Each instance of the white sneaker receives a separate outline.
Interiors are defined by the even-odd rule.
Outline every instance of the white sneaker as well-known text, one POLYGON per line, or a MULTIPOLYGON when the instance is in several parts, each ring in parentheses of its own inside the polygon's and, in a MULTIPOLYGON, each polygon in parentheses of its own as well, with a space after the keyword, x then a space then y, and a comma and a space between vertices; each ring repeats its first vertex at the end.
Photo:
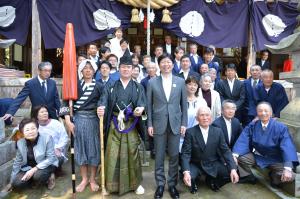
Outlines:
POLYGON ((138 195, 140 195, 144 194, 145 191, 143 187, 141 185, 136 189, 135 193, 138 195))

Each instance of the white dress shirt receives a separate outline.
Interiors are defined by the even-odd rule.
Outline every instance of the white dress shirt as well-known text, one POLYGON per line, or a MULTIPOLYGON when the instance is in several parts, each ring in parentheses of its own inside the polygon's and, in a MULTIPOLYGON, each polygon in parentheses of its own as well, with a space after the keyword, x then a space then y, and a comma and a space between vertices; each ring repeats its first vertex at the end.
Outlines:
POLYGON ((170 51, 172 51, 171 46, 170 44, 166 44, 166 52, 171 55, 172 52, 170 51))
POLYGON ((47 81, 46 80, 42 80, 38 74, 38 79, 42 88, 43 84, 44 81, 45 83, 45 88, 47 92, 47 81))
POLYGON ((179 61, 175 59, 175 61, 178 67, 181 68, 180 65, 180 59, 179 61))
POLYGON ((225 121, 227 129, 229 144, 231 140, 232 131, 231 120, 229 120, 224 117, 223 117, 225 121))
POLYGON ((228 78, 227 80, 230 88, 231 93, 232 93, 235 79, 234 78, 231 82, 228 78))
POLYGON ((208 137, 209 127, 206 129, 203 128, 199 125, 201 131, 205 144, 207 144, 208 137))
POLYGON ((191 55, 193 58, 196 64, 198 63, 198 57, 200 57, 196 54, 191 54, 191 55))
POLYGON ((172 74, 170 74, 167 76, 160 75, 162 76, 162 83, 164 91, 167 101, 169 101, 170 93, 171 93, 172 83, 172 74))
POLYGON ((261 121, 262 128, 265 130, 266 130, 269 123, 269 121, 267 124, 263 124, 261 121))
POLYGON ((90 57, 91 60, 97 63, 99 59, 99 56, 96 55, 95 57, 91 56, 90 57))
POLYGON ((256 79, 256 80, 252 78, 251 79, 251 84, 252 88, 254 85, 254 81, 256 81, 256 86, 259 82, 259 79, 256 79))
POLYGON ((158 58, 156 57, 153 59, 155 60, 156 68, 157 68, 156 75, 159 76, 160 74, 160 70, 158 62, 158 58))
POLYGON ((188 77, 189 71, 190 70, 184 71, 181 69, 179 73, 179 74, 182 73, 183 73, 183 74, 185 81, 188 77))

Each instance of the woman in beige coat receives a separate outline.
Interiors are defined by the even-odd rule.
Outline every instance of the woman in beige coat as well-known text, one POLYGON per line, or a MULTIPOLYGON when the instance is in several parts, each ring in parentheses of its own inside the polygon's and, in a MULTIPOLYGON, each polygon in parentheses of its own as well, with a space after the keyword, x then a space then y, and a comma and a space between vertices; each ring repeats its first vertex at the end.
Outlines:
POLYGON ((203 98, 207 103, 207 106, 211 109, 212 115, 212 120, 214 120, 220 116, 221 116, 221 102, 219 93, 216 91, 211 89, 211 85, 212 81, 211 78, 208 73, 201 76, 200 83, 201 88, 199 91, 199 95, 198 93, 199 98, 203 98))

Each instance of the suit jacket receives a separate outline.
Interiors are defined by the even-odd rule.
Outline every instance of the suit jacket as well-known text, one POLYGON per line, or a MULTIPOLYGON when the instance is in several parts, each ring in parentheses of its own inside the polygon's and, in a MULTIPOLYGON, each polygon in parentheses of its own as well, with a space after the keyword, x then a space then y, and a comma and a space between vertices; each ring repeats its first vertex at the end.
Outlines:
POLYGON ((173 57, 174 57, 174 53, 176 46, 175 45, 171 45, 171 54, 167 53, 166 48, 166 44, 164 44, 163 47, 163 52, 168 54, 173 57))
MULTIPOLYGON (((37 144, 33 147, 34 157, 37 164, 36 167, 39 169, 44 169, 51 165, 58 167, 58 160, 55 154, 54 149, 54 142, 51 136, 45 133, 44 134, 40 133, 39 136, 37 144)), ((17 141, 17 152, 16 157, 14 161, 13 166, 11 177, 11 182, 13 181, 16 175, 17 174, 21 171, 25 171, 25 172, 31 169, 31 167, 30 166, 26 166, 27 164, 27 147, 25 138, 23 138, 17 141)))
POLYGON ((256 61, 256 64, 260 66, 261 66, 261 68, 262 70, 267 69, 271 69, 271 66, 269 61, 267 60, 265 61, 263 65, 262 66, 262 61, 259 57, 256 61))
POLYGON ((108 81, 104 84, 103 80, 101 78, 97 81, 99 82, 104 86, 111 86, 115 81, 113 79, 109 77, 108 81))
POLYGON ((194 57, 190 55, 191 67, 191 69, 198 73, 199 73, 199 70, 200 66, 203 62, 202 58, 201 57, 200 55, 198 58, 198 62, 196 63, 194 58, 192 58, 194 57))
POLYGON ((224 136, 221 129, 210 125, 209 127, 207 143, 205 144, 199 125, 193 127, 188 129, 185 135, 184 142, 182 148, 182 153, 181 157, 182 161, 182 167, 183 171, 190 171, 190 164, 193 163, 193 164, 201 167, 205 172, 211 176, 216 177, 217 173, 217 169, 216 162, 222 162, 221 158, 223 157, 226 163, 229 170, 236 169, 236 165, 233 159, 232 154, 230 150, 225 141, 224 136), (222 155, 222 157, 219 156, 222 155))
MULTIPOLYGON (((212 116, 212 120, 215 120, 217 117, 221 116, 221 101, 219 93, 216 91, 211 89, 211 108, 212 116)), ((198 96, 201 98, 203 98, 203 95, 201 90, 199 90, 198 96)))
MULTIPOLYGON (((200 77, 202 77, 198 74, 200 73, 194 72, 194 71, 190 69, 188 75, 188 77, 192 76, 193 77, 199 82, 200 81, 200 77)), ((184 72, 180 72, 177 76, 183 78, 185 80, 183 73, 184 72)))
POLYGON ((214 56, 211 62, 217 62, 219 67, 219 72, 222 73, 223 67, 223 62, 221 58, 215 55, 214 56))
POLYGON ((50 118, 58 119, 57 115, 59 111, 60 105, 60 101, 55 81, 51 79, 47 79, 46 81, 47 87, 47 94, 45 97, 44 92, 38 79, 38 77, 28 80, 25 84, 24 88, 23 88, 10 106, 8 111, 6 112, 12 115, 16 113, 20 106, 25 100, 29 95, 29 97, 33 108, 34 107, 38 105, 47 105, 50 118))
POLYGON ((239 120, 236 118, 232 118, 231 121, 231 134, 230 143, 229 140, 228 133, 226 125, 226 123, 223 116, 220 116, 214 121, 212 125, 221 129, 222 129, 223 135, 224 133, 225 140, 230 149, 232 149, 232 148, 239 136, 243 129, 241 125, 239 120))
POLYGON ((181 66, 177 64, 178 63, 174 60, 176 59, 173 60, 174 66, 172 70, 172 73, 175 75, 179 74, 180 70, 181 70, 181 66))
POLYGON ((242 82, 239 80, 236 79, 235 78, 232 93, 230 90, 229 84, 227 79, 226 79, 218 81, 217 90, 219 92, 221 99, 221 101, 228 99, 233 100, 235 103, 237 107, 237 108, 239 112, 242 108, 245 100, 245 88, 243 82, 242 82))
POLYGON ((148 83, 147 90, 147 97, 148 103, 147 101, 148 119, 148 127, 154 127, 154 134, 164 134, 167 128, 168 121, 174 134, 179 134, 181 125, 187 127, 187 99, 186 88, 185 83, 183 79, 176 76, 172 75, 172 86, 169 100, 168 102, 163 88, 162 81, 162 77, 160 76, 150 79, 148 83))
MULTIPOLYGON (((245 114, 249 116, 256 116, 256 105, 254 97, 255 88, 253 88, 251 83, 252 79, 251 77, 245 80, 244 79, 245 93, 245 103, 244 105, 246 113, 245 114)), ((259 80, 257 84, 257 86, 260 82, 261 84, 261 80, 259 80)))

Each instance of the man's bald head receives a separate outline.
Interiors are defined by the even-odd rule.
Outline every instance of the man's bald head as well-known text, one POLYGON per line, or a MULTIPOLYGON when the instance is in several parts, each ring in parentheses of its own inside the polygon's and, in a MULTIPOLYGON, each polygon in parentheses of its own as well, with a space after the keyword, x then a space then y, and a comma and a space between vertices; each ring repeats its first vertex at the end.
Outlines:
POLYGON ((266 88, 270 88, 273 83, 274 76, 272 71, 268 69, 266 69, 262 71, 261 74, 261 78, 265 87, 266 88))

